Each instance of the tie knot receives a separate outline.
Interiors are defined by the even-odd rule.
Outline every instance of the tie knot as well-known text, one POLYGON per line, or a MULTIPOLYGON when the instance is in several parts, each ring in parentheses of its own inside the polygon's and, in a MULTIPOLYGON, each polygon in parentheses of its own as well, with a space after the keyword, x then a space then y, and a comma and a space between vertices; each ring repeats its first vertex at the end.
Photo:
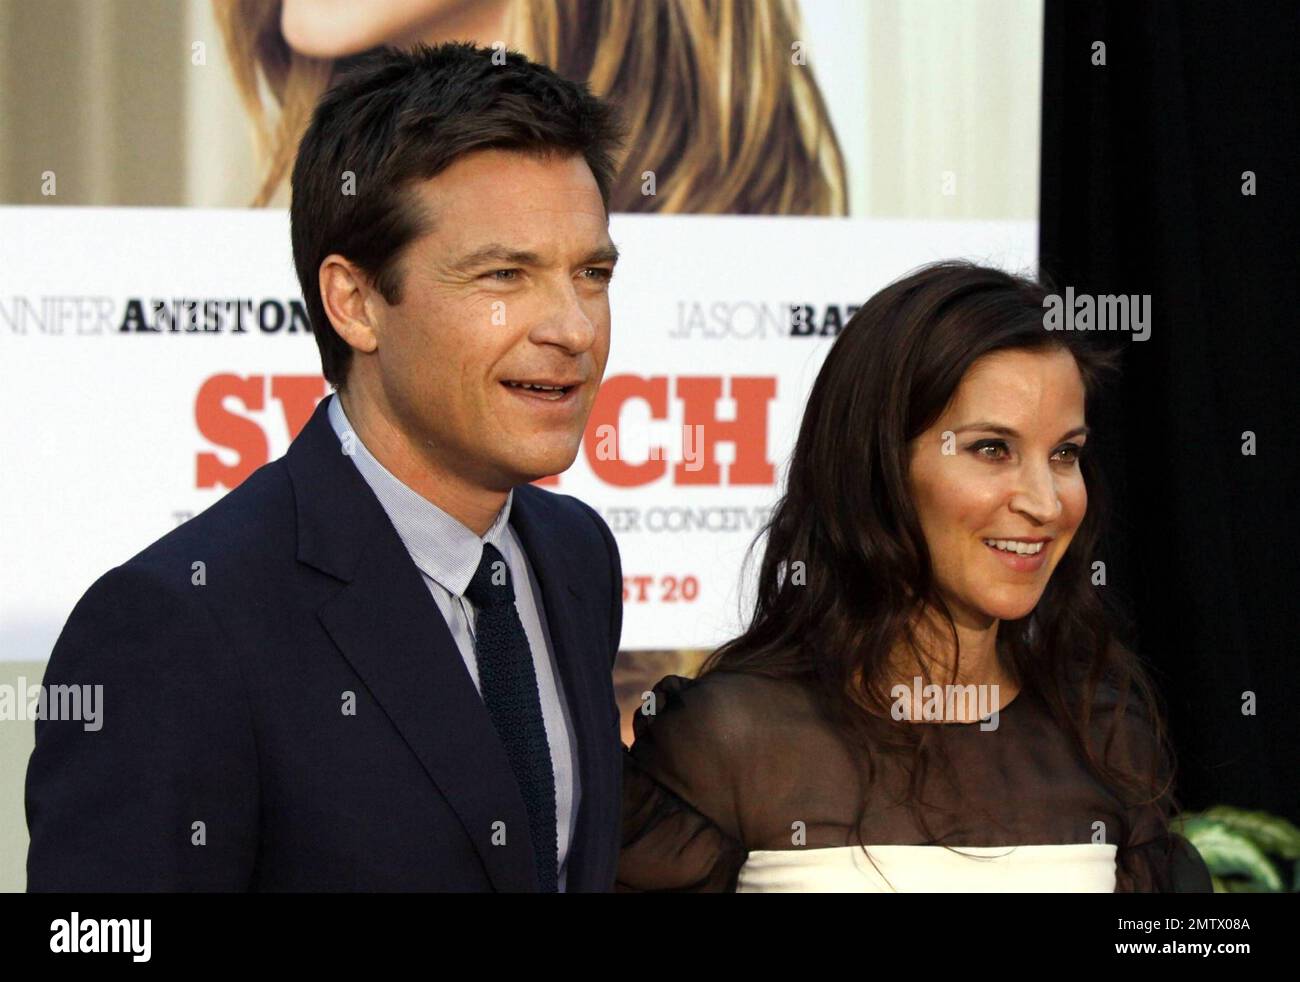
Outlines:
POLYGON ((514 603, 515 598, 509 570, 506 561, 498 549, 490 543, 484 543, 482 556, 475 573, 465 591, 466 596, 477 608, 506 606, 514 603))

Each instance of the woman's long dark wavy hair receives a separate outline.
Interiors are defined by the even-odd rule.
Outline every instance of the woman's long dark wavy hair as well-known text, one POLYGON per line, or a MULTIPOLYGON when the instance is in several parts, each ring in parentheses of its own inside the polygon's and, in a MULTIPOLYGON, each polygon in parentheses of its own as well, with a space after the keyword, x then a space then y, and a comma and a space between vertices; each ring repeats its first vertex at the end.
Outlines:
MULTIPOLYGON (((892 656, 901 642, 923 658, 913 626, 926 609, 941 616, 957 649, 956 626, 939 590, 908 482, 910 442, 940 418, 970 367, 983 356, 1003 350, 1070 351, 1078 365, 1089 404, 1118 366, 1116 351, 1096 348, 1075 332, 1048 332, 1044 326, 1044 302, 1049 286, 996 269, 951 260, 923 267, 874 295, 843 328, 821 368, 807 404, 788 472, 786 490, 751 550, 766 536, 753 616, 744 632, 712 653, 700 672, 734 671, 809 682, 836 731, 866 750, 870 781, 872 749, 913 750, 909 804, 926 835, 933 839, 919 805, 932 728, 892 720, 884 694, 892 656), (787 574, 801 561, 801 577, 787 574)), ((1082 454, 1079 461, 1090 498, 1085 517, 1032 612, 1019 620, 1001 622, 998 637, 1006 672, 1041 695, 1093 774, 1129 806, 1150 804, 1168 793, 1174 767, 1158 699, 1139 661, 1114 635, 1110 622, 1120 611, 1106 608, 1091 578, 1107 502, 1092 454, 1082 454), (1114 765, 1106 759, 1126 705, 1149 720, 1157 749, 1145 774, 1114 765), (1100 756, 1088 736, 1098 689, 1103 684, 1117 692, 1117 707, 1100 756)))

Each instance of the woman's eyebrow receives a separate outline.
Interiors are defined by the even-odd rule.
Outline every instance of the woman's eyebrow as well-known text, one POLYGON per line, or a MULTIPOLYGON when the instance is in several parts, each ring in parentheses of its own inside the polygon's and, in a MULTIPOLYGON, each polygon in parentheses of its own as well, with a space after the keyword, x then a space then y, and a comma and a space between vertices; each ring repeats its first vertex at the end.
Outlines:
MULTIPOLYGON (((993 422, 983 421, 963 425, 952 432, 957 433, 974 430, 995 433, 1013 438, 1020 438, 1019 432, 1013 428, 993 422)), ((1079 435, 1087 436, 1091 429, 1085 425, 1081 425, 1068 431, 1059 438, 1058 442, 1066 440, 1079 435)))

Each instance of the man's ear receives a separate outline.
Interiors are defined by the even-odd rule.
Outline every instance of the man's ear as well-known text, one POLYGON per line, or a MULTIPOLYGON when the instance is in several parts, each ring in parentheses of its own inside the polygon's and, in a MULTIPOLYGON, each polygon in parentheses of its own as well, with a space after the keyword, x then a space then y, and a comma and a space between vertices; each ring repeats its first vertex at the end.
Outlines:
POLYGON ((321 299, 325 312, 337 334, 354 350, 371 354, 379 345, 378 325, 373 315, 374 302, 372 296, 378 296, 365 273, 343 256, 332 253, 321 262, 318 274, 321 299))

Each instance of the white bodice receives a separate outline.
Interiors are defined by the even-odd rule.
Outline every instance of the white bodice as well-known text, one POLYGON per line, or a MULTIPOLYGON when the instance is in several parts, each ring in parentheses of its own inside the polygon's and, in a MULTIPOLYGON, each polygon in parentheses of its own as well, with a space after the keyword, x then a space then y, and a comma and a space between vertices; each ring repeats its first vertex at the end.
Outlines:
POLYGON ((736 892, 1114 892, 1116 847, 1112 844, 1078 844, 948 848, 931 845, 901 845, 867 846, 871 858, 890 883, 885 882, 859 846, 805 849, 751 851, 739 872, 736 892))

